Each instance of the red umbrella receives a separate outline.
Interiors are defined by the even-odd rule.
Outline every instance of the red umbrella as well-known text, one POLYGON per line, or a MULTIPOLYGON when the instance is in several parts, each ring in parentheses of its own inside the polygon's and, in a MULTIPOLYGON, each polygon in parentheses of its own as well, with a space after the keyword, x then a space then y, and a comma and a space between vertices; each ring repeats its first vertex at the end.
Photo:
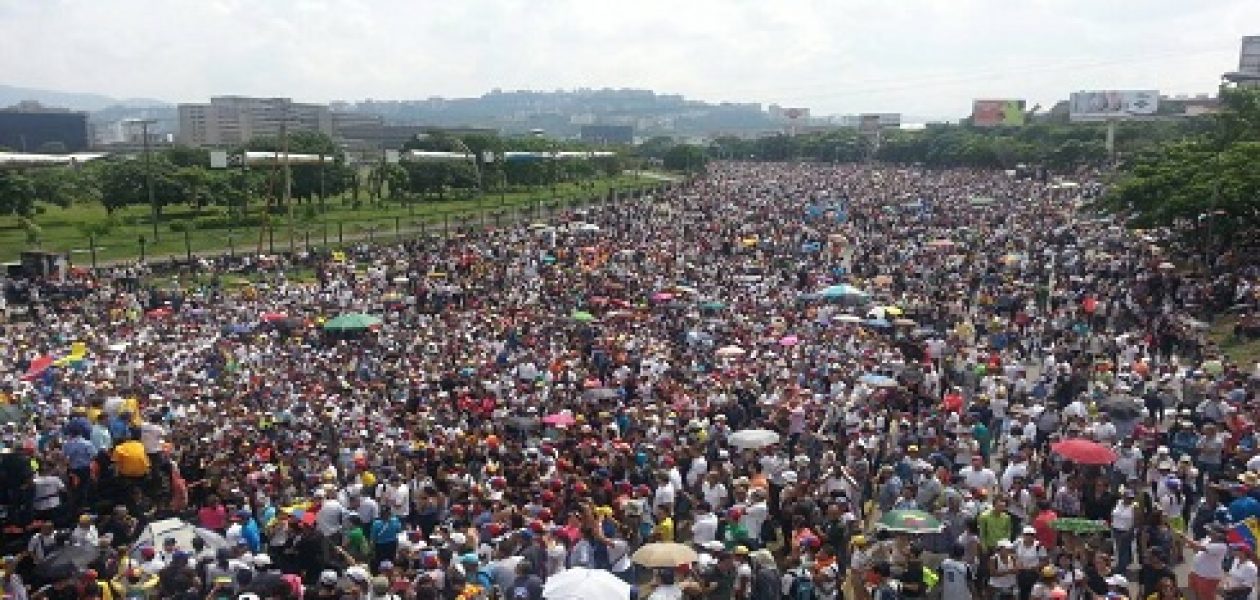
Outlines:
POLYGON ((1118 455, 1110 448, 1097 442, 1085 439, 1075 438, 1057 442, 1051 445, 1051 451, 1075 463, 1091 465, 1105 465, 1114 463, 1118 455))
POLYGON ((52 356, 46 355, 35 358, 32 361, 22 379, 28 381, 36 379, 53 364, 55 360, 52 356))
POLYGON ((261 315, 261 321, 269 323, 286 319, 287 315, 283 313, 277 312, 266 312, 261 315))
POLYGON ((146 315, 151 318, 163 318, 171 315, 173 312, 171 308, 163 306, 158 308, 153 309, 147 312, 146 315))
POLYGON ((575 419, 572 414, 562 412, 546 416, 541 420, 544 424, 561 427, 565 427, 570 426, 576 423, 575 419))

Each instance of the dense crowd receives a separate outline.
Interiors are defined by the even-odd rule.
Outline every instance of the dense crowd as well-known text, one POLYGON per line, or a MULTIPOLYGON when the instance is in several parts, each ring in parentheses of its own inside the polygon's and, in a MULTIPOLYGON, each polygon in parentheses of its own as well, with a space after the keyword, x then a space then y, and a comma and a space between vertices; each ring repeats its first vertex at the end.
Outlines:
POLYGON ((1203 316, 1256 303, 1260 280, 1254 257, 1222 256, 1196 276, 1167 231, 1135 231, 1081 209, 1100 186, 1085 172, 1074 182, 1034 181, 992 171, 731 163, 648 198, 610 202, 539 223, 304 258, 310 277, 277 268, 245 283, 209 264, 179 290, 155 290, 140 268, 89 275, 90 293, 33 300, 27 318, 4 324, 0 357, 4 425, 0 471, 6 553, 0 585, 6 598, 362 598, 381 599, 700 598, 749 600, 1056 599, 1254 597, 1260 492, 1258 365, 1235 364, 1207 339, 1203 316))

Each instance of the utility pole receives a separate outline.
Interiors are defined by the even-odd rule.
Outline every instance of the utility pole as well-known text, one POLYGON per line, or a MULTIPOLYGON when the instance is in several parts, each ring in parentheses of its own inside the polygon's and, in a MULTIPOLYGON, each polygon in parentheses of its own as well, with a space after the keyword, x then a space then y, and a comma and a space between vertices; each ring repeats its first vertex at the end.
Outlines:
POLYGON ((283 153, 283 188, 282 197, 287 207, 288 219, 289 249, 291 254, 295 253, 295 228, 293 205, 291 195, 291 175, 287 133, 287 114, 286 120, 281 122, 280 130, 281 138, 281 145, 283 153))
POLYGON ((142 129, 142 142, 147 195, 151 210, 153 240, 155 243, 159 240, 158 207, 156 202, 152 171, 150 144, 148 133, 148 126, 157 122, 153 119, 130 119, 125 122, 140 124, 142 129))

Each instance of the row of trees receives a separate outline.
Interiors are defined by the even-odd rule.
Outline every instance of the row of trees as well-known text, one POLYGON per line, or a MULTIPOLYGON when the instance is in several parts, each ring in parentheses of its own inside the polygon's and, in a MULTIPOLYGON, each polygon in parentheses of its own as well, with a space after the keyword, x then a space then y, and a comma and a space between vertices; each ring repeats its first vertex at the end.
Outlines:
MULTIPOLYGON (((938 124, 919 130, 881 131, 879 137, 853 129, 841 129, 792 135, 778 134, 751 139, 730 136, 718 137, 706 146, 681 144, 667 137, 651 138, 635 149, 637 153, 664 161, 667 168, 683 170, 702 167, 705 160, 733 159, 774 161, 801 160, 824 162, 858 162, 870 160, 943 167, 1011 168, 1018 164, 1037 164, 1060 170, 1069 170, 1082 165, 1096 165, 1107 161, 1106 124, 1047 123, 1016 127, 981 128, 968 125, 938 124)), ((1134 155, 1173 141, 1203 135, 1212 125, 1209 119, 1188 119, 1179 121, 1119 123, 1114 142, 1119 156, 1134 155)))
MULTIPOLYGON (((384 159, 356 168, 328 135, 310 132, 294 132, 284 143, 290 153, 323 155, 332 159, 322 165, 290 165, 291 197, 300 205, 315 207, 315 201, 348 194, 357 207, 364 196, 369 203, 411 195, 443 197, 450 189, 497 189, 503 187, 539 186, 566 181, 591 181, 601 175, 615 175, 623 169, 620 157, 575 161, 482 161, 485 152, 561 150, 579 149, 574 144, 561 145, 538 138, 506 139, 490 135, 474 135, 457 139, 439 132, 411 142, 404 149, 451 151, 471 149, 479 162, 459 161, 385 163, 384 159)), ((109 214, 129 205, 149 205, 148 177, 152 178, 155 203, 159 212, 172 204, 185 204, 198 213, 209 206, 224 206, 235 221, 245 216, 251 203, 278 210, 284 182, 282 167, 272 166, 210 170, 209 150, 178 147, 153 150, 147 162, 141 157, 110 157, 74 167, 0 171, 0 213, 28 217, 34 216, 39 202, 64 207, 79 203, 99 202, 109 214)), ((234 151, 280 152, 281 139, 259 138, 234 151)))
POLYGON ((1255 242, 1260 226, 1260 89, 1221 88, 1222 112, 1204 121, 1207 125, 1199 134, 1157 145, 1135 155, 1121 165, 1120 175, 1102 200, 1102 207, 1127 214, 1138 226, 1188 225, 1187 231, 1202 231, 1205 246, 1239 240, 1255 242))

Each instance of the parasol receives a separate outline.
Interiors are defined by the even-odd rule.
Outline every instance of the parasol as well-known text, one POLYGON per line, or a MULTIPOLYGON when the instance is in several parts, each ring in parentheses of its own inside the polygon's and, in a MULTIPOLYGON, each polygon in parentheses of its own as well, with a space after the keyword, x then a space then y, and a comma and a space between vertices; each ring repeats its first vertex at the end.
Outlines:
POLYGON ((893 510, 884 514, 879 523, 879 527, 887 531, 916 534, 931 533, 938 533, 943 530, 943 524, 934 516, 926 512, 918 510, 893 510))
POLYGON ((550 600, 629 600, 632 586, 606 570, 592 569, 578 567, 565 570, 548 578, 543 590, 543 599, 550 600))
POLYGON ((697 553, 687 545, 671 542, 657 542, 647 544, 639 548, 632 556, 633 562, 642 566, 653 568, 674 568, 680 565, 693 563, 697 558, 697 553))
POLYGON ((1112 464, 1117 459, 1117 455, 1112 449, 1097 442, 1080 438, 1073 438, 1051 444, 1051 451, 1075 463, 1090 465, 1103 465, 1112 464))
POLYGON ((773 431, 764 429, 749 429, 735 432, 730 435, 727 442, 732 446, 742 449, 759 449, 777 443, 780 438, 779 434, 773 431))
POLYGON ((351 331, 362 330, 379 325, 383 322, 379 317, 361 313, 351 313, 349 314, 341 315, 331 320, 324 324, 324 329, 328 331, 351 331))
POLYGON ((1055 530, 1080 534, 1099 533, 1110 531, 1108 525, 1103 521, 1072 517, 1060 517, 1050 522, 1051 528, 1055 530))

